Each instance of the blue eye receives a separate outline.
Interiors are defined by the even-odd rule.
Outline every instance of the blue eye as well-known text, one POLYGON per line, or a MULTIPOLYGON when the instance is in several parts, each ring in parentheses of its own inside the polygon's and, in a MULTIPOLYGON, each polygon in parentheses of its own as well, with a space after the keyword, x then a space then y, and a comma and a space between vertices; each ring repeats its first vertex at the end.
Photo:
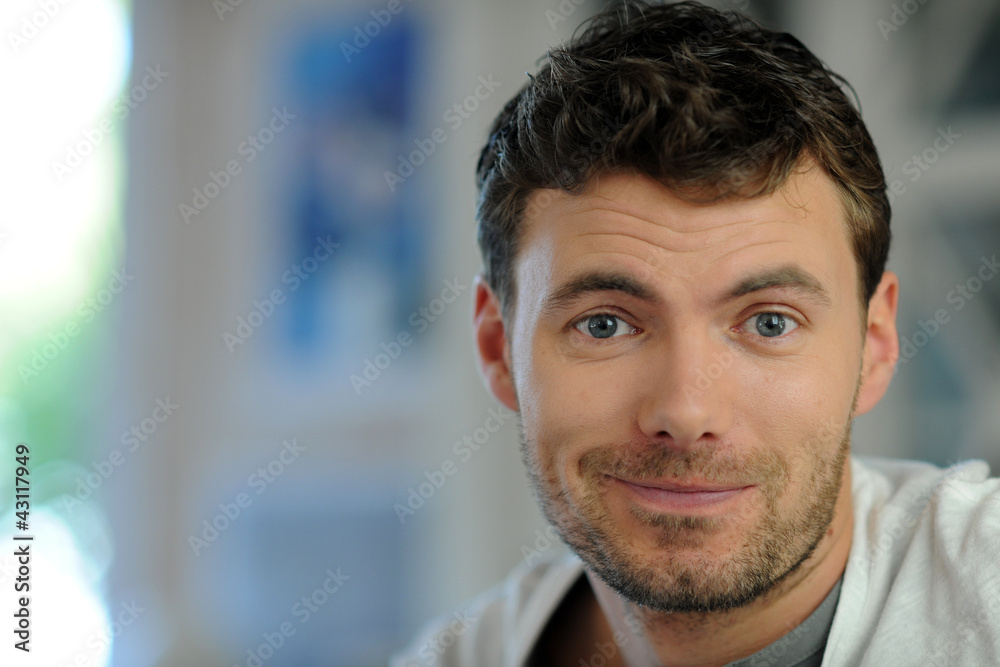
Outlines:
POLYGON ((747 319, 742 326, 745 328, 751 328, 763 337, 774 338, 779 337, 797 328, 799 324, 791 318, 776 312, 761 312, 747 319))
POLYGON ((635 333, 635 329, 619 317, 605 313, 599 313, 585 318, 574 325, 577 330, 594 338, 601 339, 605 339, 635 333))

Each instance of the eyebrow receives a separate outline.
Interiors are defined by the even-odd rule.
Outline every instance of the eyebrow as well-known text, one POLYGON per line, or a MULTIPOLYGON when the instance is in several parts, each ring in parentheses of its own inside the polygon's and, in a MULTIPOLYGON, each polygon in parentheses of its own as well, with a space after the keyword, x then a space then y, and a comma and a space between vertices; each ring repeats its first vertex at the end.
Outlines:
POLYGON ((605 291, 611 291, 621 293, 651 303, 657 304, 660 300, 653 290, 626 274, 613 272, 595 271, 588 271, 567 281, 545 299, 542 306, 543 311, 551 313, 568 307, 587 294, 605 291))
POLYGON ((769 289, 781 289, 794 291, 822 306, 829 307, 832 303, 831 295, 825 286, 814 276, 797 265, 790 264, 749 276, 745 278, 726 294, 723 300, 732 300, 752 293, 769 289))
MULTIPOLYGON (((570 279, 544 299, 542 307, 543 311, 552 313, 569 307, 588 294, 607 291, 616 292, 653 304, 658 304, 661 300, 654 290, 627 274, 594 270, 586 272, 570 279)), ((832 306, 832 299, 828 290, 817 278, 797 265, 787 265, 748 276, 723 295, 719 302, 734 300, 753 293, 770 289, 780 289, 794 291, 822 306, 832 306)))

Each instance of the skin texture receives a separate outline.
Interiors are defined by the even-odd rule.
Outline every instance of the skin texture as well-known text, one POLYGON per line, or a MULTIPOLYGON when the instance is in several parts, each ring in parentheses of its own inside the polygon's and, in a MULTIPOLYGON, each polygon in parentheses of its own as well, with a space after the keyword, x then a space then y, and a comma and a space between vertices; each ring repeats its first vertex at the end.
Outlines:
POLYGON ((584 562, 592 595, 581 595, 573 624, 587 623, 588 634, 567 632, 563 655, 590 655, 596 641, 628 636, 610 664, 720 665, 752 654, 792 630, 818 606, 842 574, 850 548, 852 520, 848 458, 851 419, 872 409, 887 389, 899 350, 895 325, 898 282, 887 271, 865 314, 859 306, 857 269, 834 184, 822 169, 806 161, 778 192, 752 199, 732 198, 710 204, 691 204, 643 174, 607 174, 578 196, 552 191, 524 222, 515 271, 517 298, 508 323, 493 292, 479 280, 473 327, 483 376, 492 393, 507 407, 520 411, 524 460, 542 510, 584 562), (714 505, 691 507, 659 504, 635 485, 705 485, 734 491, 714 505))

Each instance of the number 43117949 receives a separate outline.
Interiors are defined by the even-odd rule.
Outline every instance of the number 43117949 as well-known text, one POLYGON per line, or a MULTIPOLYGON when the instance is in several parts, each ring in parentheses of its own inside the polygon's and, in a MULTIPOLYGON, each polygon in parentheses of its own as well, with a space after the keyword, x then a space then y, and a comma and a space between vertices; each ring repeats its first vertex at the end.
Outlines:
POLYGON ((29 450, 26 444, 21 443, 16 446, 17 457, 15 459, 18 464, 16 471, 16 500, 17 518, 21 521, 27 522, 29 504, 29 482, 27 478, 29 474, 28 464, 29 456, 29 450))

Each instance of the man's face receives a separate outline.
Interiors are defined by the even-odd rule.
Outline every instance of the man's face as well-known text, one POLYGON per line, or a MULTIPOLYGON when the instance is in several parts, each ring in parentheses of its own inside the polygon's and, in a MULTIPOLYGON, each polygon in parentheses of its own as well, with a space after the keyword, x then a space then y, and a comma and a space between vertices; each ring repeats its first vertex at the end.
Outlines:
POLYGON ((515 273, 518 292, 514 314, 506 333, 513 384, 522 418, 523 454, 543 512, 594 573, 629 600, 663 611, 719 610, 743 606, 767 591, 812 554, 834 521, 850 522, 835 509, 850 480, 843 473, 863 357, 864 329, 858 302, 857 271, 835 186, 826 174, 816 167, 794 176, 776 194, 752 199, 731 198, 715 204, 691 204, 643 175, 607 174, 580 196, 547 192, 546 203, 524 222, 515 273))

